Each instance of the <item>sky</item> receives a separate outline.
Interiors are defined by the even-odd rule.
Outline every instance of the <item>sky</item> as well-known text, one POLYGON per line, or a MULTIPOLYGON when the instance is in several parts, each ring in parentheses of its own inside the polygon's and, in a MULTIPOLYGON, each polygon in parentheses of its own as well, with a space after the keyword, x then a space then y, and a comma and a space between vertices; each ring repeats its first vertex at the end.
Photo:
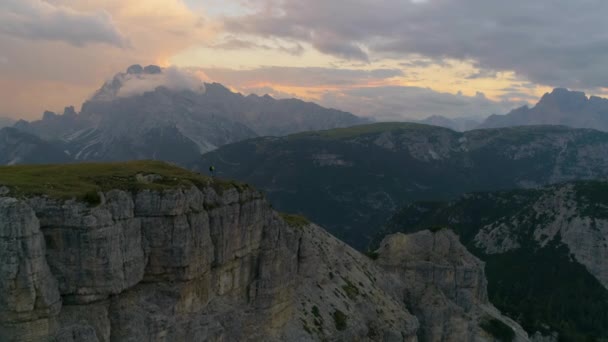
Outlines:
POLYGON ((608 21, 604 18, 608 10, 608 1, 601 0, 276 0, 0 0, 0 116, 32 120, 41 117, 44 110, 61 111, 65 106, 74 105, 77 109, 106 81, 132 64, 154 64, 189 73, 206 82, 220 82, 236 92, 266 94, 279 98, 296 97, 380 120, 400 120, 437 115, 452 117, 477 117, 506 113, 515 107, 536 102, 541 95, 555 87, 566 87, 601 96, 608 93, 608 21))

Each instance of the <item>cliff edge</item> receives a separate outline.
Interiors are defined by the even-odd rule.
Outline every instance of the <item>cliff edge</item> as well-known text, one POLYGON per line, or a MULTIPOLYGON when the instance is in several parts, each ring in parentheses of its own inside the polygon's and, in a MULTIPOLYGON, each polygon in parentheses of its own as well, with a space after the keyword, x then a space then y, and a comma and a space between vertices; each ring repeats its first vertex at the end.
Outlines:
POLYGON ((361 254, 304 219, 275 212, 260 193, 242 184, 218 181, 155 161, 119 164, 89 164, 62 166, 16 167, 0 169, 0 289, 0 341, 285 341, 419 341, 494 341, 496 337, 483 328, 485 317, 508 323, 515 339, 526 340, 516 324, 501 316, 487 301, 482 264, 472 258, 454 235, 448 235, 449 251, 460 250, 458 255, 449 254, 437 259, 407 251, 418 250, 430 240, 446 240, 443 232, 408 239, 414 243, 394 244, 403 237, 391 237, 377 261, 361 254), (429 312, 420 305, 433 296, 440 297, 429 312), (456 260, 467 265, 464 270, 444 265, 447 260, 456 260), (443 275, 441 279, 427 277, 429 270, 443 275), (448 287, 450 274, 457 281, 448 287), (69 182, 61 177, 69 173, 69 182), (406 263, 401 255, 409 255, 406 263))

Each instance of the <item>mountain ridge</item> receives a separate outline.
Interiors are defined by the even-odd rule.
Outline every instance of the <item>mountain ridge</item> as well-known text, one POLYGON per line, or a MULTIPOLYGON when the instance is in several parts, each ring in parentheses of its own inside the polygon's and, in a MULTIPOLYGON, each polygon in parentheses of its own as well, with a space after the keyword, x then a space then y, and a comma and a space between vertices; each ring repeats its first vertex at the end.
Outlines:
POLYGON ((105 83, 90 99, 83 103, 81 111, 77 113, 73 107, 66 107, 62 115, 47 111, 41 120, 30 122, 20 120, 14 127, 47 140, 64 140, 65 148, 76 161, 107 161, 137 159, 163 159, 175 162, 184 163, 197 157, 200 153, 212 150, 222 145, 261 135, 283 135, 300 131, 347 126, 367 121, 346 112, 324 108, 316 104, 294 99, 276 100, 268 96, 245 96, 233 92, 218 83, 203 83, 192 75, 175 68, 162 69, 156 66, 143 67, 134 64, 125 72, 116 74, 113 79, 105 83), (157 148, 148 148, 153 140, 164 139, 161 145, 170 151, 186 150, 191 152, 176 156, 166 153, 166 158, 157 156, 157 148), (156 133, 162 130, 166 133, 156 133))
POLYGON ((573 91, 563 88, 556 88, 550 93, 545 93, 536 105, 532 108, 525 106, 516 109, 505 115, 493 115, 487 118, 478 128, 495 128, 513 126, 550 124, 555 125, 563 125, 575 128, 591 128, 604 131, 608 131, 608 100, 600 97, 594 96, 587 97, 584 92, 577 91, 573 91))
POLYGON ((411 257, 405 262, 390 251, 379 251, 381 262, 376 262, 336 239, 321 228, 302 219, 289 219, 273 210, 260 193, 249 187, 203 176, 161 162, 132 162, 124 164, 90 164, 0 167, 0 174, 11 175, 13 179, 0 178, 0 243, 8 248, 0 249, 0 259, 9 261, 0 265, 0 286, 7 299, 0 302, 0 339, 8 341, 55 339, 61 341, 154 340, 165 338, 175 340, 238 341, 315 341, 329 339, 379 341, 432 341, 437 338, 463 340, 494 338, 495 331, 483 326, 490 321, 509 331, 515 341, 528 341, 527 335, 517 323, 500 314, 487 300, 483 265, 463 247, 452 232, 425 232, 408 237, 421 243, 436 241, 430 263, 411 246, 411 257), (66 168, 79 177, 70 180, 66 198, 50 192, 65 184, 66 168), (95 189, 100 200, 83 202, 79 193, 95 189), (47 178, 32 185, 24 175, 32 176, 43 169, 47 178), (437 276, 432 279, 424 278, 428 267, 435 269, 437 276), (415 316, 408 309, 414 303, 420 309, 415 316), (384 264, 390 264, 390 275, 383 271, 384 264), (33 187, 23 193, 23 183, 33 187))
POLYGON ((394 210, 409 201, 447 199, 453 198, 465 192, 533 187, 570 180, 608 177, 608 134, 598 131, 555 126, 531 126, 469 131, 461 134, 445 128, 411 123, 379 123, 332 130, 302 133, 278 138, 258 138, 224 146, 217 150, 206 154, 189 166, 204 173, 210 165, 215 166, 218 175, 248 182, 265 191, 273 204, 281 210, 301 213, 320 223, 334 234, 360 249, 368 245, 365 241, 373 231, 394 210))

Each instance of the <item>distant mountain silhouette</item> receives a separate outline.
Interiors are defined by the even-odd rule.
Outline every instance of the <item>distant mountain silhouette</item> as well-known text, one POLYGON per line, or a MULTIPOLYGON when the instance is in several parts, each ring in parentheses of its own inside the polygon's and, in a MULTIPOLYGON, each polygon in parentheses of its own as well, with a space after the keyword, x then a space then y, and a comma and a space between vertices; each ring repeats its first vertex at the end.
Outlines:
POLYGON ((494 128, 514 126, 535 125, 562 125, 577 128, 591 128, 604 131, 608 131, 608 100, 603 98, 592 96, 588 98, 583 92, 571 91, 561 88, 556 88, 550 93, 544 95, 535 107, 531 108, 526 106, 516 109, 505 115, 493 115, 487 118, 478 128, 494 128))
POLYGON ((452 129, 452 130, 461 132, 471 130, 477 128, 483 120, 481 119, 472 118, 464 117, 450 118, 439 115, 433 115, 421 120, 414 121, 418 123, 436 126, 452 129))

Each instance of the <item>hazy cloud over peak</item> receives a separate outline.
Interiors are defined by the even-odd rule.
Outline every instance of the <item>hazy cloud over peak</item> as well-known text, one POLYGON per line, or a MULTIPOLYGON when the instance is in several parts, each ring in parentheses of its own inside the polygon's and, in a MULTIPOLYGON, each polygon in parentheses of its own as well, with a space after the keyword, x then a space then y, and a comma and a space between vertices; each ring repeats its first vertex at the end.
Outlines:
POLYGON ((57 6, 41 0, 3 0, 0 15, 0 34, 6 35, 22 39, 35 40, 62 41, 75 46, 83 46, 93 43, 102 43, 120 47, 127 46, 127 41, 113 23, 111 16, 106 11, 86 12, 81 12, 65 7, 57 6))
POLYGON ((152 91, 161 86, 169 89, 178 91, 185 90, 189 90, 199 92, 204 92, 204 84, 194 75, 171 66, 170 68, 164 69, 162 73, 156 74, 126 75, 124 79, 124 82, 117 95, 121 97, 140 95, 146 92, 152 91))
POLYGON ((127 69, 127 73, 119 73, 110 81, 106 82, 102 88, 94 95, 93 99, 98 100, 111 100, 117 97, 127 97, 141 95, 147 92, 153 91, 160 87, 164 87, 176 91, 188 90, 198 92, 204 92, 205 88, 203 83, 194 73, 175 67, 171 67, 162 69, 157 66, 151 65, 144 68, 139 65, 133 65, 127 69))

